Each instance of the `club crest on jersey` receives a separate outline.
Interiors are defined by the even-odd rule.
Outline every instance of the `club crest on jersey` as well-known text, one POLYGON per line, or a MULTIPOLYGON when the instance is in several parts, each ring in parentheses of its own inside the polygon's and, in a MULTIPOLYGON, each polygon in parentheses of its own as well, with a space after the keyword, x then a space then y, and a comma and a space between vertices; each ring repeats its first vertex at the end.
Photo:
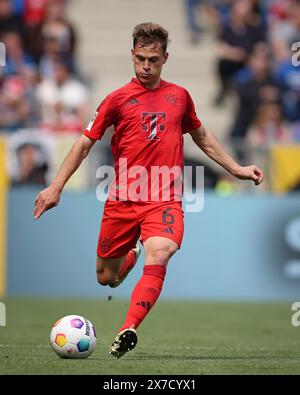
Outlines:
POLYGON ((166 129, 166 113, 162 112, 143 112, 142 115, 142 131, 148 133, 146 139, 151 140, 159 140, 158 133, 160 132, 164 132, 166 129))
POLYGON ((111 239, 106 237, 102 238, 100 238, 99 243, 100 250, 104 253, 110 252, 109 251, 111 247, 111 239))
POLYGON ((176 106, 178 98, 177 100, 177 97, 172 93, 170 93, 164 96, 164 97, 167 102, 174 106, 176 106))
POLYGON ((94 115, 91 119, 86 129, 89 131, 90 131, 97 116, 98 116, 98 112, 96 111, 94 115))

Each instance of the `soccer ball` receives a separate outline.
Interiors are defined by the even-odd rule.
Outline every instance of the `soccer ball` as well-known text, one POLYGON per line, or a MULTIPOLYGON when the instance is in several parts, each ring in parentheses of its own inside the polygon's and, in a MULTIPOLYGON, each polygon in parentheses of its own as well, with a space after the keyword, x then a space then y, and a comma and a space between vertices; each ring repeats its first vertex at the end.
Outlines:
POLYGON ((93 352, 96 346, 97 340, 95 327, 93 325, 88 319, 78 315, 69 315, 62 318, 55 323, 51 331, 50 340, 52 347, 56 354, 62 358, 74 358, 72 359, 86 358, 93 352))

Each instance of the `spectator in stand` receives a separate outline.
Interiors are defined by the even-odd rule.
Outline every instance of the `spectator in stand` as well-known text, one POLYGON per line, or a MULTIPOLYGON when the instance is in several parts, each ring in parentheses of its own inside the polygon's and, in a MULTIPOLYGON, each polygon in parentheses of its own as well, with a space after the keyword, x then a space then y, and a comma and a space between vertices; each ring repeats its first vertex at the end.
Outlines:
POLYGON ((289 17, 289 8, 292 0, 268 0, 267 3, 268 23, 269 27, 272 31, 273 26, 275 25, 279 22, 281 22, 288 19, 289 17))
POLYGON ((265 38, 267 34, 268 22, 268 11, 267 6, 264 1, 258 0, 251 0, 252 4, 252 12, 250 16, 249 21, 250 25, 254 26, 255 28, 255 25, 258 29, 259 34, 261 34, 262 33, 265 38))
POLYGON ((208 15, 214 22, 217 26, 223 26, 228 20, 230 12, 232 5, 235 0, 210 0, 212 1, 207 1, 205 5, 206 11, 208 15))
POLYGON ((43 80, 39 85, 37 89, 37 97, 42 109, 42 128, 51 132, 81 132, 87 120, 87 114, 88 90, 81 82, 72 75, 72 67, 68 59, 65 58, 55 61, 54 70, 54 80, 47 79, 43 80))
POLYGON ((187 23, 190 36, 190 42, 195 45, 196 44, 200 41, 203 30, 199 20, 200 18, 200 7, 202 4, 204 0, 185 0, 185 6, 187 23))
POLYGON ((280 102, 274 101, 265 101, 267 102, 262 102, 257 111, 257 115, 255 121, 253 125, 250 129, 247 136, 247 142, 254 146, 258 147, 260 146, 267 147, 271 144, 276 143, 287 143, 292 141, 292 135, 288 125, 283 119, 282 110, 280 102))
POLYGON ((11 0, 11 5, 14 16, 15 15, 22 17, 22 16, 24 12, 24 0, 11 0))
POLYGON ((37 26, 43 24, 45 17, 47 4, 52 1, 50 0, 24 0, 24 6, 23 19, 27 27, 33 26, 37 26))
POLYGON ((59 44, 59 48, 60 54, 69 57, 73 61, 76 45, 76 38, 75 31, 71 23, 66 19, 65 15, 64 2, 61 0, 53 0, 48 3, 45 20, 42 29, 42 39, 52 38, 51 39, 55 38, 59 44))
POLYGON ((269 37, 272 47, 274 57, 276 62, 280 63, 285 60, 291 56, 291 47, 293 42, 299 42, 300 38, 300 0, 285 0, 285 12, 284 17, 276 19, 272 21, 271 28, 269 33, 269 37))
POLYGON ((255 117, 257 108, 262 100, 273 99, 278 99, 279 95, 279 91, 272 73, 271 66, 269 61, 270 55, 268 48, 264 43, 257 43, 253 52, 249 58, 246 67, 240 71, 235 78, 235 87, 238 97, 238 105, 234 123, 231 132, 231 138, 235 141, 242 141, 246 135, 248 129, 255 117))
POLYGON ((30 55, 27 54, 24 49, 23 44, 22 38, 19 33, 13 32, 9 32, 4 34, 2 38, 4 44, 6 48, 6 53, 7 59, 6 66, 3 71, 5 75, 16 75, 21 74, 24 67, 31 67, 29 66, 35 67, 34 62, 30 55))
POLYGON ((55 63, 60 57, 60 45, 56 37, 52 37, 48 36, 49 37, 44 37, 43 42, 43 53, 40 59, 39 66, 39 70, 41 78, 42 79, 53 79, 54 77, 54 67, 55 63))
POLYGON ((32 55, 36 62, 38 61, 41 55, 42 50, 41 33, 42 26, 44 22, 46 13, 46 8, 50 0, 24 0, 24 5, 23 20, 25 24, 26 28, 26 47, 29 53, 32 55))
POLYGON ((19 76, 9 76, 4 79, 2 83, 0 94, 0 130, 7 132, 11 132, 23 127, 24 127, 27 120, 28 110, 28 106, 25 97, 25 85, 23 79, 19 76))
POLYGON ((25 143, 18 147, 17 151, 18 171, 15 177, 12 177, 12 185, 16 186, 25 185, 35 185, 46 186, 46 174, 48 170, 49 166, 47 162, 40 146, 29 142, 25 143))
POLYGON ((284 114, 287 119, 291 122, 300 122, 300 68, 292 63, 291 59, 293 53, 291 49, 294 42, 300 42, 300 0, 294 0, 289 2, 288 13, 288 17, 285 19, 277 22, 273 28, 270 36, 275 57, 275 71, 278 82, 282 91, 284 114))
POLYGON ((279 85, 282 91, 282 97, 284 112, 285 117, 291 122, 300 122, 300 67, 292 64, 290 57, 283 61, 277 66, 276 75, 279 85))
MULTIPOLYGON (((205 8, 209 17, 218 25, 222 26, 227 23, 230 18, 230 14, 232 6, 235 0, 213 0, 205 2, 205 8)), ((251 0, 251 5, 252 13, 249 19, 249 23, 255 25, 261 25, 266 27, 267 21, 267 10, 263 3, 259 0, 251 0)))
POLYGON ((224 25, 219 37, 218 53, 219 57, 218 64, 218 75, 220 82, 220 90, 215 100, 215 105, 221 105, 223 102, 228 91, 231 86, 233 77, 235 73, 243 68, 246 62, 248 56, 252 51, 256 43, 265 40, 265 30, 262 23, 257 23, 259 22, 255 16, 253 10, 253 2, 250 0, 237 0, 233 3, 228 20, 224 25))
MULTIPOLYGON (((14 10, 12 4, 10 0, 0 0, 0 37, 4 34, 8 32, 16 32, 20 34, 24 34, 25 28, 20 15, 18 15, 14 14, 14 10)), ((1 40, 2 42, 2 37, 1 40)))
POLYGON ((27 108, 26 121, 24 127, 29 128, 36 128, 40 123, 41 119, 40 106, 37 100, 36 93, 37 86, 39 82, 39 76, 38 72, 37 67, 25 67, 22 72, 21 77, 24 83, 25 89, 24 98, 27 104, 27 108))

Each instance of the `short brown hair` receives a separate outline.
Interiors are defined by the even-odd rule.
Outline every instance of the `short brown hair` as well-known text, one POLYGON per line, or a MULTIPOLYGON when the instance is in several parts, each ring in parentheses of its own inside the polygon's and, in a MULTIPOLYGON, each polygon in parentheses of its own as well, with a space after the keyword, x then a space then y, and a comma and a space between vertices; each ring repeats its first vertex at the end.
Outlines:
POLYGON ((150 23, 152 22, 146 22, 148 23, 143 23, 136 25, 133 31, 132 38, 133 36, 133 49, 139 41, 143 45, 147 45, 158 42, 161 46, 164 53, 166 52, 169 41, 168 36, 168 31, 158 24, 150 23))

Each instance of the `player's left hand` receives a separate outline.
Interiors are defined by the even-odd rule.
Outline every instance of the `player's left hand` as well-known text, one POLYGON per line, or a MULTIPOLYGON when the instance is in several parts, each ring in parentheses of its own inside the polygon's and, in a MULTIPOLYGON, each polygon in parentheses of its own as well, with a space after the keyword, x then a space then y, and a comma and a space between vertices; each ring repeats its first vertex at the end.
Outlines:
POLYGON ((254 165, 250 165, 252 166, 244 166, 246 167, 240 166, 234 174, 237 178, 241 179, 246 180, 253 180, 255 184, 256 185, 260 185, 263 181, 264 175, 262 170, 256 166, 254 165))

